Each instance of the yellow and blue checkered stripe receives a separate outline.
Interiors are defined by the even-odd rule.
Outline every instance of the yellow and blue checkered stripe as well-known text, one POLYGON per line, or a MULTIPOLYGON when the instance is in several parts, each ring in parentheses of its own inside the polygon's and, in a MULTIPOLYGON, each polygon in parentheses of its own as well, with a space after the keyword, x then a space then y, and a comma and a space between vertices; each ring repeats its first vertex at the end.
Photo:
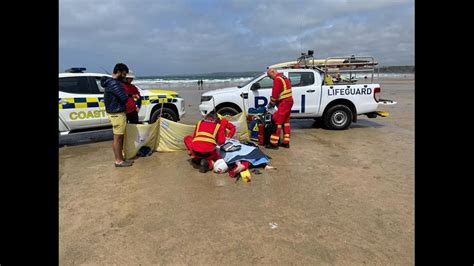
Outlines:
POLYGON ((69 102, 64 104, 60 102, 59 105, 59 109, 65 109, 86 108, 90 108, 105 107, 103 100, 103 97, 77 97, 75 98, 59 98, 59 101, 63 100, 69 102))
MULTIPOLYGON (((106 107, 103 101, 103 97, 77 97, 75 98, 59 98, 59 101, 63 100, 69 102, 65 104, 59 103, 59 109, 68 109, 85 108, 89 108, 106 107)), ((172 103, 177 102, 177 99, 173 97, 164 95, 154 95, 150 96, 142 96, 142 105, 152 104, 159 103, 159 104, 164 103, 172 103)))
POLYGON ((174 97, 163 95, 153 95, 151 96, 142 96, 142 105, 152 104, 157 103, 172 103, 177 102, 177 98, 176 100, 174 97))

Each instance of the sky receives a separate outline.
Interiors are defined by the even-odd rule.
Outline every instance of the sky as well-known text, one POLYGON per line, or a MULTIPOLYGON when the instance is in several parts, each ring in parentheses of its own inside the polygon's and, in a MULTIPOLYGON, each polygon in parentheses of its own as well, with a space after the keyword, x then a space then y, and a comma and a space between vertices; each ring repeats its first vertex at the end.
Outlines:
POLYGON ((314 50, 315 58, 325 58, 329 56, 346 56, 351 55, 374 56, 381 66, 400 65, 414 65, 414 0, 275 0, 271 1, 239 0, 199 0, 193 1, 173 0, 59 0, 59 73, 70 67, 86 67, 88 72, 111 72, 116 63, 123 62, 138 76, 173 75, 244 71, 265 71, 268 65, 294 60, 308 50, 314 50))

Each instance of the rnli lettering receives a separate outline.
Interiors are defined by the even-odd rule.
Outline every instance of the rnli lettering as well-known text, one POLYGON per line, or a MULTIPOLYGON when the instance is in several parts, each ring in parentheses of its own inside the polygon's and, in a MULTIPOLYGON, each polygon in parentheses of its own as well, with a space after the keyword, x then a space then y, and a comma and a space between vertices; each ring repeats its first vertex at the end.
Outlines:
POLYGON ((266 107, 268 103, 268 99, 266 97, 262 96, 256 96, 254 99, 255 103, 255 105, 254 103, 255 108, 264 107, 266 107), (263 101, 261 104, 260 101, 263 101))
POLYGON ((328 96, 335 96, 354 95, 371 95, 372 93, 372 89, 370 88, 336 88, 334 89, 328 89, 328 96))
POLYGON ((105 118, 106 116, 106 114, 105 110, 97 110, 93 111, 89 111, 85 112, 86 111, 75 112, 71 112, 69 116, 71 120, 77 120, 77 119, 81 120, 86 119, 90 119, 103 117, 105 118))

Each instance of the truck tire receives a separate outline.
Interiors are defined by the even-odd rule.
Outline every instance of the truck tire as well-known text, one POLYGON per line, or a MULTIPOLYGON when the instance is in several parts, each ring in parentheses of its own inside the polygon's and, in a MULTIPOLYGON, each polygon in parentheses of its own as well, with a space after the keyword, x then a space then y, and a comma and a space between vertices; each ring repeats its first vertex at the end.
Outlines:
POLYGON ((345 105, 335 105, 328 109, 325 115, 324 116, 324 122, 325 126, 329 129, 336 130, 344 130, 348 128, 352 122, 352 112, 350 108, 345 105))
MULTIPOLYGON (((178 120, 178 115, 172 110, 168 108, 164 107, 163 108, 163 109, 161 117, 177 122, 178 120)), ((158 118, 160 114, 160 109, 162 108, 159 108, 155 110, 155 111, 151 116, 149 123, 151 124, 155 122, 158 118)))
POLYGON ((224 116, 228 115, 229 116, 233 116, 239 114, 240 112, 234 108, 229 106, 225 106, 215 111, 221 115, 224 116))

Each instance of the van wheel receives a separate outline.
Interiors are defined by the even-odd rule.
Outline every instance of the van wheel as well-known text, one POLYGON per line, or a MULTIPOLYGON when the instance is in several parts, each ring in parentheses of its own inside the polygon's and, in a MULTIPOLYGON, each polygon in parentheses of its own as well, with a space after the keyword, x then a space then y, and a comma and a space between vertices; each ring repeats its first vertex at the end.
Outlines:
POLYGON ((336 130, 343 130, 348 128, 352 122, 352 112, 350 108, 344 105, 336 105, 328 109, 324 117, 324 122, 325 126, 329 129, 336 130))
MULTIPOLYGON (((165 118, 169 120, 176 122, 178 121, 178 115, 172 110, 168 108, 164 107, 163 108, 163 109, 161 117, 165 118)), ((155 122, 158 118, 160 114, 160 108, 159 108, 155 110, 155 111, 151 116, 149 123, 151 124, 155 122)))
POLYGON ((239 114, 238 110, 232 107, 230 107, 226 106, 221 108, 216 112, 223 116, 233 116, 239 114))

